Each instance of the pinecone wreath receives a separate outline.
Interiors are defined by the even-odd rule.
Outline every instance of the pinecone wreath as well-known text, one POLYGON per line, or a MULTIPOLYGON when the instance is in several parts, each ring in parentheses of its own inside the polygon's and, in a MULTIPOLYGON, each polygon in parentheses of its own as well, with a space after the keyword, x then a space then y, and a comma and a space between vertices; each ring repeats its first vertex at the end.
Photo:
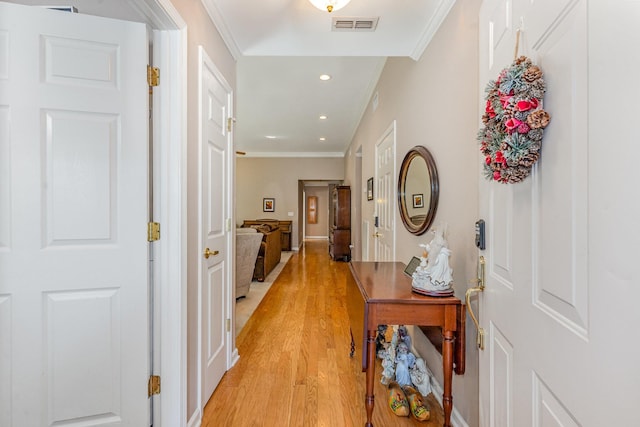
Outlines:
POLYGON ((489 82, 486 88, 486 107, 482 119, 485 126, 477 133, 481 151, 485 156, 484 172, 486 178, 503 183, 518 183, 529 175, 532 167, 539 158, 543 133, 543 129, 550 123, 550 115, 540 107, 546 89, 541 69, 524 56, 520 56, 509 67, 502 70, 497 80, 489 82))

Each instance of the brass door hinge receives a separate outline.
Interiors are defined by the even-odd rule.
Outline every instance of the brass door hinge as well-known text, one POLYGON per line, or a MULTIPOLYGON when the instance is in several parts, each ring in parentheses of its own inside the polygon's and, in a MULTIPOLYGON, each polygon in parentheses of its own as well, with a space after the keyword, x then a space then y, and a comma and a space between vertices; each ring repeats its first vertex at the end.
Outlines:
POLYGON ((160 239, 160 224, 156 222, 149 222, 148 225, 148 242, 152 242, 156 241, 160 239))
POLYGON ((231 323, 230 319, 226 319, 226 331, 229 332, 230 332, 231 328, 231 323))
POLYGON ((160 376, 152 375, 151 375, 148 382, 148 396, 150 397, 154 395, 160 394, 161 390, 161 380, 160 376))
POLYGON ((159 85, 159 76, 160 72, 158 67, 153 67, 149 65, 147 67, 147 77, 148 85, 151 87, 155 87, 159 85))
POLYGON ((233 124, 236 120, 235 118, 231 117, 230 116, 227 120, 227 131, 230 132, 232 131, 233 124))

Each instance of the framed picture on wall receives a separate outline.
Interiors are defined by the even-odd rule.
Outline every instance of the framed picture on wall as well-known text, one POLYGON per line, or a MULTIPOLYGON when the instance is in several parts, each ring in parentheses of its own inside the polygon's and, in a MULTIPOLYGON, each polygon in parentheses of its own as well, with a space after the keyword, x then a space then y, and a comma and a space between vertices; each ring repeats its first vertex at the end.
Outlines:
POLYGON ((367 180, 367 200, 369 201, 373 200, 373 177, 372 177, 367 180))
POLYGON ((423 194, 413 194, 413 208, 420 208, 424 207, 424 205, 423 194))
POLYGON ((275 210, 275 199, 273 198, 263 198, 263 212, 274 212, 275 210))

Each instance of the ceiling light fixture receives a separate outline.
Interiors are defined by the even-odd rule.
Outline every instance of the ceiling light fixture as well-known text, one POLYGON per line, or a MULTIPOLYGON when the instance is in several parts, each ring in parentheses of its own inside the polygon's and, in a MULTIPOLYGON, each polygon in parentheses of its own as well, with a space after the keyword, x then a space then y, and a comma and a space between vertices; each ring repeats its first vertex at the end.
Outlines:
POLYGON ((325 115, 320 115, 319 118, 321 120, 326 120, 327 118, 327 116, 325 115))
POLYGON ((332 77, 330 75, 326 74, 323 74, 319 76, 320 80, 325 81, 330 80, 332 77))
POLYGON ((264 136, 268 139, 276 139, 276 136, 266 135, 268 136, 264 136))
POLYGON ((324 137, 320 137, 319 139, 320 141, 324 141, 327 139, 324 137))
POLYGON ((335 10, 339 10, 348 4, 351 0, 309 0, 314 6, 320 10, 325 10, 329 12, 329 13, 335 10))

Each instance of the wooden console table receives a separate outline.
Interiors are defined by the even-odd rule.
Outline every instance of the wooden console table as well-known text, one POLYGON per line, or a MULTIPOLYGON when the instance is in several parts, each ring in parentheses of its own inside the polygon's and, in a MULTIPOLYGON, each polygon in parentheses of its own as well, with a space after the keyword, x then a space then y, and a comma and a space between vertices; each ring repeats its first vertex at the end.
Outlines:
POLYGON ((404 273, 405 264, 398 262, 350 262, 352 277, 347 280, 347 305, 351 325, 352 355, 357 350, 362 353, 362 369, 366 374, 366 388, 365 403, 367 417, 365 427, 373 427, 372 418, 374 403, 373 389, 375 380, 376 340, 378 325, 385 324, 397 324, 440 327, 442 331, 442 346, 444 381, 443 392, 444 427, 449 427, 453 403, 451 386, 454 367, 457 374, 464 374, 464 351, 465 305, 456 297, 428 297, 411 292, 411 278, 404 273))

